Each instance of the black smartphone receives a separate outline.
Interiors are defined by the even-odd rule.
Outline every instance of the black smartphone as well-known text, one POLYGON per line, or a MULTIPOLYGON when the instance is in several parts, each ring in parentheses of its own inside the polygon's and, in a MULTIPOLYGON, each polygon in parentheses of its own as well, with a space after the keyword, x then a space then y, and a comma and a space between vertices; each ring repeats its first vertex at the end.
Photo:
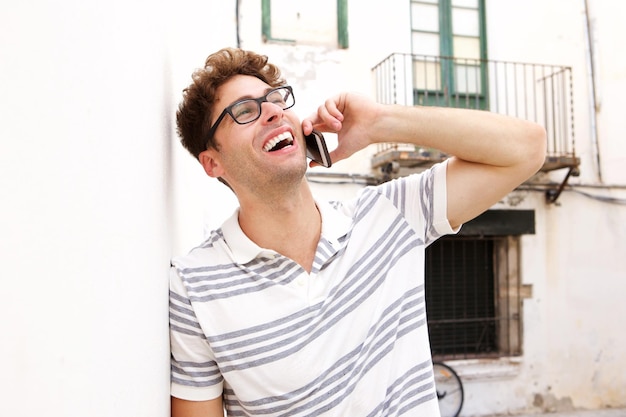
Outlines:
POLYGON ((307 157, 311 159, 321 165, 328 168, 332 165, 332 162, 329 155, 324 137, 320 132, 314 130, 310 135, 305 136, 307 152, 307 157))

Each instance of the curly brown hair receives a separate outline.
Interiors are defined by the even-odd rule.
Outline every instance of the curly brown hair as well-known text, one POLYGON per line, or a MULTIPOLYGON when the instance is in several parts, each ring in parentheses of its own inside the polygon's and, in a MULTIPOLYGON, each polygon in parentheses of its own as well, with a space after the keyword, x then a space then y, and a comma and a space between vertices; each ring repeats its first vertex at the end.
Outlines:
POLYGON ((204 68, 194 71, 192 75, 193 82, 183 90, 183 100, 180 104, 176 113, 177 121, 177 132, 181 139, 181 144, 198 160, 199 154, 209 148, 219 148, 213 138, 207 138, 212 118, 213 106, 216 100, 216 90, 234 75, 247 75, 256 77, 272 87, 277 87, 285 84, 278 67, 268 62, 267 56, 236 48, 224 48, 212 54, 206 59, 204 68))

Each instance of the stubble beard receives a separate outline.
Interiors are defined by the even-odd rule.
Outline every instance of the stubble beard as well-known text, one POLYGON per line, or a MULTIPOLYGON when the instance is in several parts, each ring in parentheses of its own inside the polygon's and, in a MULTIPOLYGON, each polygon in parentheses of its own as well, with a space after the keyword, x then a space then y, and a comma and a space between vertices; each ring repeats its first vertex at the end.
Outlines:
POLYGON ((304 180, 307 167, 306 162, 297 167, 273 167, 269 172, 257 173, 258 175, 249 170, 239 178, 240 183, 251 192, 264 199, 281 199, 293 193, 297 193, 299 188, 304 180))

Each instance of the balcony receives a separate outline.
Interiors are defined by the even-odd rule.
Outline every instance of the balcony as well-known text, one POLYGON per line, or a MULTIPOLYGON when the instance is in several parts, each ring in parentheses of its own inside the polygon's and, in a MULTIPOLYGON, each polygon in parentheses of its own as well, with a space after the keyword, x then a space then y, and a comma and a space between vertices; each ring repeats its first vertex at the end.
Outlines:
MULTIPOLYGON (((501 61, 415 55, 394 53, 372 68, 376 90, 376 97, 379 102, 389 104, 436 106, 481 109, 534 121, 545 127, 548 138, 547 155, 541 172, 567 170, 564 179, 556 186, 545 191, 549 203, 555 202, 571 175, 578 176, 580 159, 576 157, 574 132, 572 74, 571 67, 501 61)), ((398 175, 401 169, 407 170, 423 169, 443 160, 448 156, 435 149, 423 148, 407 144, 384 143, 378 145, 371 162, 382 182, 398 175)))

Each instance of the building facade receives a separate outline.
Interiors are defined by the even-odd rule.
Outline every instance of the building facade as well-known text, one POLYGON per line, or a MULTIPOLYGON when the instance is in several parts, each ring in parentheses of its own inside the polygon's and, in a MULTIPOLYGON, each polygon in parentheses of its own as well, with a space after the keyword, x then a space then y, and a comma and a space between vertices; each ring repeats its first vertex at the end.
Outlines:
MULTIPOLYGON (((618 99, 623 91, 626 61, 613 52, 622 31, 614 10, 603 1, 539 1, 425 0, 377 2, 322 1, 311 7, 295 2, 270 0, 262 2, 240 1, 235 37, 241 47, 263 52, 284 69, 287 80, 298 92, 298 111, 307 116, 325 97, 346 89, 368 94, 380 101, 399 104, 473 107, 535 120, 547 128, 549 153, 542 171, 474 222, 465 225, 459 237, 446 239, 431 248, 427 267, 431 343, 435 357, 452 365, 462 377, 466 392, 464 415, 623 407, 626 396, 626 380, 621 371, 626 364, 620 353, 625 338, 612 328, 623 312, 617 295, 626 275, 625 251, 626 173, 622 167, 626 154, 626 144, 619 139, 618 99)), ((434 150, 381 146, 328 169, 316 168, 308 174, 319 194, 332 198, 343 198, 362 186, 417 171, 445 157, 434 150)))

